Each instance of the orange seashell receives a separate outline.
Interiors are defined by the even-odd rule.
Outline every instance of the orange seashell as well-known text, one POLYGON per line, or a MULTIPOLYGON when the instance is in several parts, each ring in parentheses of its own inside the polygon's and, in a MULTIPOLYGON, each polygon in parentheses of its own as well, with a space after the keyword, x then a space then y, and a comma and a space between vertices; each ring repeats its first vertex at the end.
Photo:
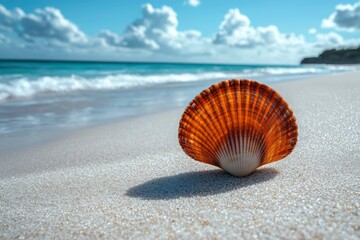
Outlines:
POLYGON ((285 101, 276 91, 264 84, 249 80, 238 80, 232 79, 215 84, 204 90, 191 101, 184 111, 179 124, 179 143, 186 154, 195 160, 220 167, 234 176, 245 176, 251 173, 259 166, 280 160, 290 154, 296 145, 298 133, 296 120, 294 114, 285 101))

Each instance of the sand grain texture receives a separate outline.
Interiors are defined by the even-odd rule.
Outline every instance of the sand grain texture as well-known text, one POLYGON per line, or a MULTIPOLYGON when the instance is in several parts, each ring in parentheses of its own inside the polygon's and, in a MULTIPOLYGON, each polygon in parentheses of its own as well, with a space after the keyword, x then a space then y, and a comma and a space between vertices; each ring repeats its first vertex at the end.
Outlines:
POLYGON ((214 167, 193 161, 182 152, 177 141, 177 129, 182 110, 178 110, 135 119, 131 121, 103 126, 78 132, 54 142, 15 153, 7 153, 0 157, 0 239, 25 238, 51 239, 56 238, 129 238, 164 239, 168 238, 191 239, 225 238, 230 239, 250 238, 285 239, 293 238, 360 239, 360 73, 345 74, 280 84, 272 86, 282 94, 293 109, 299 125, 299 141, 293 153, 284 160, 264 166, 248 177, 235 178, 214 167))

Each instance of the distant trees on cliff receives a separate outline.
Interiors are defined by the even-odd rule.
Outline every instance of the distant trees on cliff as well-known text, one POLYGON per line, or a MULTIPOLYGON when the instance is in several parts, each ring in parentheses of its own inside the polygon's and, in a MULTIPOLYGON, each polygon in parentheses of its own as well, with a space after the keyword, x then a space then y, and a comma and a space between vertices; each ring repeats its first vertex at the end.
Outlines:
POLYGON ((301 62, 301 64, 359 64, 360 62, 360 46, 356 48, 342 49, 331 49, 323 51, 318 57, 310 57, 304 58, 301 62))

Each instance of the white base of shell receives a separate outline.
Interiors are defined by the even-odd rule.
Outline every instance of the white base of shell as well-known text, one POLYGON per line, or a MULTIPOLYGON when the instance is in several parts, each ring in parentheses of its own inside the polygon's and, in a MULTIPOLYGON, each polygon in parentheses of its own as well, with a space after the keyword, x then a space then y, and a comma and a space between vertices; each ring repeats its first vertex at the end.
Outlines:
POLYGON ((222 168, 226 171, 235 176, 246 176, 253 172, 260 164, 260 159, 259 157, 252 154, 246 153, 244 154, 239 154, 235 155, 233 159, 225 158, 221 158, 220 161, 221 168, 222 168))
POLYGON ((218 154, 218 158, 221 168, 235 176, 244 176, 248 175, 253 172, 256 168, 260 166, 261 156, 264 146, 248 138, 243 140, 243 142, 235 140, 232 144, 232 148, 228 146, 223 148, 218 154))

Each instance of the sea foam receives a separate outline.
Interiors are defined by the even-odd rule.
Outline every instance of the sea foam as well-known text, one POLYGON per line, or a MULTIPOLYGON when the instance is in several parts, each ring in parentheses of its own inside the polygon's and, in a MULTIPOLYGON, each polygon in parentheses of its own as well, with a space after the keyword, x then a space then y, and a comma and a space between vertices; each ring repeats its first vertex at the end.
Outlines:
MULTIPOLYGON (((266 68, 244 69, 235 72, 224 72, 220 71, 202 72, 177 73, 145 74, 130 74, 122 73, 93 76, 70 75, 66 76, 43 76, 33 77, 21 75, 6 81, 0 80, 0 100, 24 97, 28 97, 44 93, 63 93, 75 91, 98 90, 127 89, 137 87, 145 87, 160 84, 183 82, 191 82, 215 79, 221 80, 235 78, 249 78, 258 76, 283 75, 290 75, 313 74, 329 71, 329 69, 305 67, 307 68, 273 68, 270 67, 266 68)), ((3 78, 7 76, 0 76, 3 78)), ((337 69, 331 71, 339 70, 337 69)))

